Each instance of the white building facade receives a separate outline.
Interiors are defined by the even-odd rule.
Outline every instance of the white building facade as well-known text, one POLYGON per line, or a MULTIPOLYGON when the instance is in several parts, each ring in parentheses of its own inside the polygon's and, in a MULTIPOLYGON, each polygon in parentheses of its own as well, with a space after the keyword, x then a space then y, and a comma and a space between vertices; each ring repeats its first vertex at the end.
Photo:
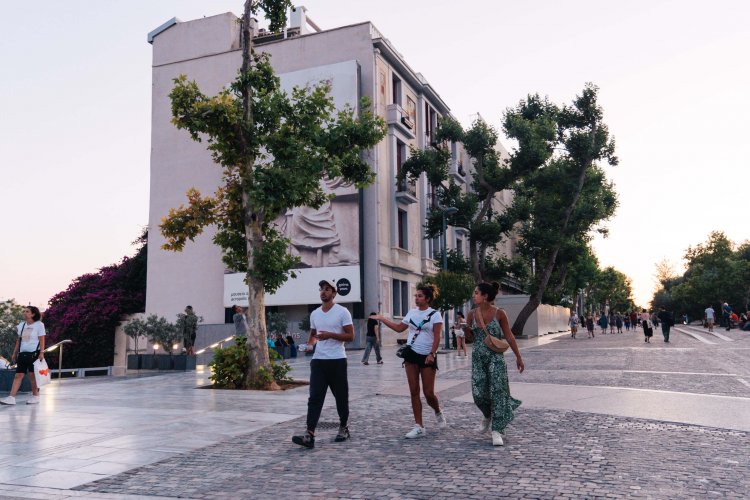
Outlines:
MULTIPOLYGON (((326 178, 326 189, 337 195, 331 203, 318 210, 303 208, 291 210, 277 222, 293 243, 290 250, 301 257, 304 267, 275 294, 265 296, 268 308, 287 314, 290 332, 299 333, 298 323, 319 303, 317 282, 323 278, 336 280, 339 287, 337 302, 347 307, 355 317, 356 346, 363 342, 365 318, 374 310, 399 319, 412 305, 416 286, 424 276, 436 273, 440 264, 432 258, 441 242, 425 239, 423 227, 432 197, 426 180, 398 185, 396 179, 399 166, 408 158, 410 148, 427 148, 441 117, 451 114, 449 108, 421 74, 414 72, 381 33, 369 22, 323 31, 308 19, 304 8, 293 9, 290 27, 278 34, 258 33, 255 50, 267 52, 284 88, 330 82, 335 103, 339 109, 348 104, 356 108, 362 95, 370 97, 376 113, 387 122, 387 136, 365 156, 377 175, 374 185, 362 190, 326 178)), ((204 143, 198 143, 172 125, 169 93, 180 73, 195 81, 206 95, 214 95, 234 79, 241 64, 240 31, 236 16, 229 13, 187 22, 170 21, 148 35, 153 48, 152 141, 146 312, 172 319, 189 304, 204 318, 197 342, 199 347, 232 333, 228 308, 247 300, 242 275, 224 268, 220 249, 212 243, 214 233, 211 227, 179 253, 161 250, 164 239, 157 228, 170 209, 185 204, 185 192, 193 186, 202 193, 213 193, 221 181, 221 167, 213 163, 204 143)), ((454 144, 451 177, 468 190, 472 165, 460 144, 454 144)), ((468 234, 450 227, 447 236, 448 248, 468 249, 468 234)), ((510 193, 498 196, 499 208, 510 203, 510 193)), ((384 343, 395 343, 395 333, 384 333, 384 343)), ((505 253, 514 251, 510 243, 505 253)))

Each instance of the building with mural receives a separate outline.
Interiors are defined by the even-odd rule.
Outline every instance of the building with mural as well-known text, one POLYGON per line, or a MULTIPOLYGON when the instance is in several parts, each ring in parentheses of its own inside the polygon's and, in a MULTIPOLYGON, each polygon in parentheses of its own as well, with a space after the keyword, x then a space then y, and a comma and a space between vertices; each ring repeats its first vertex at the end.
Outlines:
MULTIPOLYGON (((291 241, 290 251, 302 259, 297 279, 290 280, 274 294, 266 294, 268 309, 285 313, 292 332, 300 332, 296 324, 319 304, 318 281, 323 278, 335 280, 339 288, 337 302, 349 308, 355 319, 358 345, 367 314, 374 310, 399 318, 412 306, 416 284, 425 276, 436 273, 440 264, 432 258, 440 248, 440 240, 425 239, 423 227, 433 194, 425 178, 413 184, 395 182, 398 169, 408 157, 410 149, 428 147, 441 117, 451 114, 448 106, 424 77, 412 69, 389 41, 369 22, 321 31, 302 7, 291 10, 290 25, 281 33, 256 32, 254 40, 257 50, 267 52, 285 90, 328 81, 337 109, 349 105, 356 108, 362 95, 370 97, 376 113, 387 122, 387 136, 364 156, 377 174, 376 183, 362 190, 333 179, 324 179, 325 189, 336 196, 320 209, 302 207, 289 210, 276 224, 291 241)), ((234 79, 241 64, 240 27, 234 14, 228 13, 186 22, 173 19, 148 34, 153 48, 152 135, 147 292, 146 312, 172 318, 189 304, 205 319, 198 334, 198 346, 231 333, 229 307, 247 304, 247 291, 242 275, 224 267, 220 249, 212 243, 213 232, 208 230, 179 253, 164 251, 158 225, 171 208, 185 204, 185 192, 193 186, 203 193, 212 193, 221 182, 221 168, 214 164, 205 144, 192 141, 186 131, 179 131, 171 122, 170 93, 175 77, 184 74, 210 96, 218 92, 234 79)), ((452 145, 451 177, 465 189, 470 189, 471 164, 460 143, 452 145)), ((468 250, 468 234, 450 227, 447 238, 449 248, 468 250)), ((496 200, 499 210, 510 203, 512 193, 504 192, 496 200)), ((510 241, 502 251, 511 255, 514 245, 510 241)), ((384 337, 386 343, 394 341, 393 333, 384 337)))

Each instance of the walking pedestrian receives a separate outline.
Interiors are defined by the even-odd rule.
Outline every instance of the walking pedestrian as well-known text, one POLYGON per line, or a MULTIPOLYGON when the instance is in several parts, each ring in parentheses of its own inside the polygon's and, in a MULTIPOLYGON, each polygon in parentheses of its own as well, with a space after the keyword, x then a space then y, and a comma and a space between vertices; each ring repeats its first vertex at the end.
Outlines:
POLYGON ((653 326, 650 314, 644 309, 643 309, 640 317, 641 321, 641 325, 643 329, 646 343, 650 343, 650 340, 653 335, 653 326))
POLYGON ((628 314, 627 313, 623 315, 623 322, 625 327, 625 331, 628 332, 630 331, 630 319, 628 314))
POLYGON ((589 314, 586 319, 586 326, 588 334, 588 338, 594 338, 595 334, 594 333, 594 324, 593 315, 589 314))
POLYGON ((638 324, 638 315, 634 310, 632 311, 631 311, 629 316, 631 325, 634 331, 635 329, 636 331, 638 324))
POLYGON ((610 334, 614 334, 615 332, 615 323, 616 321, 615 314, 611 311, 608 317, 608 322, 610 330, 610 334))
POLYGON ((515 411, 522 403, 510 395, 506 362, 503 353, 491 351, 483 341, 486 335, 506 339, 515 356, 517 368, 520 374, 524 372, 524 364, 514 336, 510 329, 509 322, 505 311, 494 306, 494 300, 499 289, 498 283, 478 283, 473 294, 473 300, 476 307, 467 316, 467 330, 470 324, 475 337, 472 359, 472 395, 475 403, 482 413, 483 419, 479 427, 480 432, 492 431, 492 443, 495 447, 504 445, 504 433, 507 426, 513 419, 515 411))
POLYGON ((615 314, 615 322, 617 330, 617 333, 623 333, 622 329, 623 325, 623 317, 619 312, 615 314))
POLYGON ((666 310, 665 306, 660 306, 660 311, 658 315, 665 343, 669 343, 670 330, 671 326, 674 326, 674 316, 672 312, 666 310))
POLYGON ((465 356, 467 356, 466 343, 465 333, 463 329, 466 325, 465 318, 462 312, 458 311, 455 318, 454 324, 454 328, 456 339, 456 345, 457 355, 461 356, 460 355, 462 350, 465 356))
POLYGON ((379 330, 378 321, 373 318, 378 314, 375 312, 371 312, 367 321, 366 342, 366 348, 362 360, 362 364, 369 365, 369 358, 371 350, 374 348, 375 351, 377 364, 383 364, 380 348, 379 330))
POLYGON ((348 426, 349 414, 347 360, 344 343, 354 340, 353 318, 346 308, 334 302, 337 292, 334 280, 320 280, 319 285, 319 292, 322 305, 310 314, 310 330, 308 346, 317 345, 310 366, 310 379, 309 394, 305 433, 291 437, 294 443, 307 448, 314 448, 315 432, 325 399, 329 387, 335 399, 340 425, 334 442, 342 442, 351 438, 348 426))
POLYGON ((571 331, 571 337, 575 340, 578 327, 578 318, 575 312, 571 312, 571 314, 569 320, 569 324, 571 331))
POLYGON ((422 404, 420 396, 420 377, 422 385, 422 390, 428 405, 434 410, 438 427, 443 428, 448 426, 446 417, 440 406, 439 400, 434 390, 436 374, 438 369, 437 352, 443 326, 443 320, 440 313, 430 306, 439 293, 438 287, 433 284, 419 284, 415 296, 415 302, 416 308, 410 310, 402 320, 398 323, 379 315, 374 317, 396 332, 402 332, 408 329, 407 346, 403 359, 411 398, 411 404, 415 422, 415 427, 404 436, 409 439, 424 437, 426 432, 422 417, 422 404))
POLYGON ((605 334, 607 333, 608 319, 604 312, 602 312, 600 318, 599 317, 598 323, 601 329, 601 334, 605 334))
POLYGON ((27 306, 22 312, 24 320, 17 325, 17 336, 11 360, 16 366, 16 374, 13 380, 10 395, 0 400, 0 404, 7 405, 16 405, 16 395, 22 383, 24 375, 27 375, 32 389, 32 395, 25 404, 39 404, 39 389, 36 384, 33 363, 38 360, 44 360, 44 354, 46 334, 45 326, 41 321, 41 314, 38 308, 34 306, 27 306))

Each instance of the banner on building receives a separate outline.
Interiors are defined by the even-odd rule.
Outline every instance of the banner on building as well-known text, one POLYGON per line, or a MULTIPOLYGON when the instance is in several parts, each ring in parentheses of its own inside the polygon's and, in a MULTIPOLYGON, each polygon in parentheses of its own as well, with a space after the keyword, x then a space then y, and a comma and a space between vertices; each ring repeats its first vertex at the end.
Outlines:
MULTIPOLYGON (((352 303, 361 301, 360 273, 359 266, 338 266, 322 268, 311 268, 295 270, 298 278, 289 280, 274 294, 265 293, 265 306, 278 306, 320 303, 319 282, 323 280, 331 281, 336 285, 337 295, 335 299, 336 303, 352 303)), ((240 273, 224 274, 224 307, 228 308, 237 305, 244 307, 248 306, 248 287, 245 283, 245 273, 240 273)))

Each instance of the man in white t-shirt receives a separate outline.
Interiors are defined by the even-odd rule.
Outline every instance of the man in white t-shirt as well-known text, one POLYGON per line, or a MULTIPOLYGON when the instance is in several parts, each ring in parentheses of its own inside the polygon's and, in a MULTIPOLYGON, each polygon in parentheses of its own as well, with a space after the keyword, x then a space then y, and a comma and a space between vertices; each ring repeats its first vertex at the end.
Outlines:
POLYGON ((349 415, 348 396, 347 361, 344 343, 354 340, 354 332, 352 318, 348 310, 342 306, 334 303, 337 290, 333 280, 323 280, 318 283, 322 305, 310 314, 310 334, 307 346, 317 345, 311 362, 310 383, 307 418, 307 429, 304 434, 291 437, 294 443, 309 448, 314 448, 315 431, 323 406, 326 394, 329 387, 335 398, 340 424, 335 441, 342 442, 349 439, 348 420, 349 415))
POLYGON ((715 317, 715 312, 713 308, 712 308, 710 304, 705 310, 705 318, 707 327, 709 332, 713 332, 714 321, 715 317))

